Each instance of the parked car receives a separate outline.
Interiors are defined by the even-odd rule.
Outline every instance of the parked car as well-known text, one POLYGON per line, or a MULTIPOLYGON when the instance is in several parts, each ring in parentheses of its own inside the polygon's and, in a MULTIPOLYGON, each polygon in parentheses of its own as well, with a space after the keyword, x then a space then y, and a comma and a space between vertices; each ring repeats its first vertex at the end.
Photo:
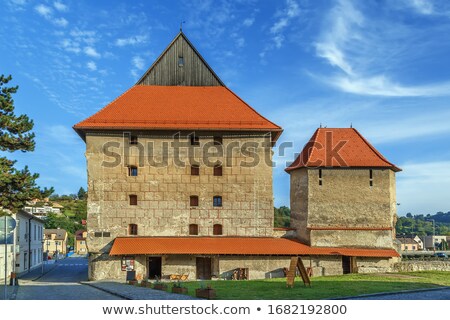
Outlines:
POLYGON ((448 255, 446 253, 442 252, 438 252, 433 255, 436 257, 441 258, 448 259, 448 255))

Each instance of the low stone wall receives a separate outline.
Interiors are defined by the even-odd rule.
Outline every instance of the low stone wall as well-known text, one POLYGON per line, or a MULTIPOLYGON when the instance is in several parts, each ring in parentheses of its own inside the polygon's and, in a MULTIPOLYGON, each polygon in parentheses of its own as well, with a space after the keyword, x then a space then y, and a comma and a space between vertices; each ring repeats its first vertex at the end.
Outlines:
POLYGON ((450 271, 450 261, 400 261, 402 262, 395 263, 393 267, 393 272, 402 272, 425 271, 450 271))

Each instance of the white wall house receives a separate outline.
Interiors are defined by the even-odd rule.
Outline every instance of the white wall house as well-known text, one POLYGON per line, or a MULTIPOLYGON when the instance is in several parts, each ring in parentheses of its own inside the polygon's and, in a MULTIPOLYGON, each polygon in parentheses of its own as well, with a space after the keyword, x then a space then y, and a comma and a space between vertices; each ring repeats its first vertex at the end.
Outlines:
POLYGON ((16 267, 15 272, 18 274, 28 272, 33 269, 40 266, 43 260, 43 256, 42 245, 43 237, 44 221, 37 217, 25 211, 19 211, 16 215, 17 226, 16 229, 16 243, 18 250, 16 253, 16 267))

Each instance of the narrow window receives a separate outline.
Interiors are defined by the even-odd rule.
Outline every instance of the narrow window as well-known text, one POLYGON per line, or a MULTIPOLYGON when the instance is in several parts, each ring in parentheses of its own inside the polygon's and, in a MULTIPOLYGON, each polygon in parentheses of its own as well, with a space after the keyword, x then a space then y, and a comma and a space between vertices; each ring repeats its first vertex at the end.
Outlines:
POLYGON ((371 179, 369 184, 371 188, 373 185, 373 181, 371 179))
POLYGON ((213 235, 222 235, 222 225, 220 224, 214 224, 213 229, 213 235))
POLYGON ((222 165, 218 165, 214 167, 214 176, 222 176, 222 165))
POLYGON ((181 56, 179 56, 178 61, 178 65, 179 67, 183 67, 184 65, 184 58, 181 56))
POLYGON ((138 174, 138 168, 135 166, 129 166, 128 169, 128 175, 131 176, 137 176, 138 174))
POLYGON ((128 235, 137 235, 138 233, 138 228, 137 224, 129 224, 128 229, 128 235))
POLYGON ((373 185, 373 170, 371 170, 373 169, 369 170, 369 179, 370 177, 369 184, 371 188, 373 185))
POLYGON ((129 144, 132 145, 137 145, 138 143, 138 137, 135 135, 131 135, 129 140, 129 144))
POLYGON ((370 179, 373 179, 373 170, 369 170, 370 179))
POLYGON ((192 165, 191 168, 191 175, 194 176, 199 176, 199 166, 197 165, 192 165))
POLYGON ((322 169, 319 169, 319 186, 322 186, 322 169))
POLYGON ((198 235, 198 225, 196 224, 190 224, 189 227, 189 235, 198 235))
POLYGON ((190 205, 191 207, 195 207, 198 206, 199 200, 198 201, 198 196, 190 196, 190 205))
POLYGON ((222 197, 220 196, 214 196, 213 199, 213 206, 216 207, 222 207, 222 197))
POLYGON ((213 139, 214 139, 214 145, 221 145, 223 144, 222 137, 215 136, 213 139))
POLYGON ((199 137, 192 135, 191 135, 190 139, 191 145, 195 146, 199 146, 200 145, 199 138, 199 137))
POLYGON ((129 204, 132 205, 137 205, 137 195, 129 195, 129 204))

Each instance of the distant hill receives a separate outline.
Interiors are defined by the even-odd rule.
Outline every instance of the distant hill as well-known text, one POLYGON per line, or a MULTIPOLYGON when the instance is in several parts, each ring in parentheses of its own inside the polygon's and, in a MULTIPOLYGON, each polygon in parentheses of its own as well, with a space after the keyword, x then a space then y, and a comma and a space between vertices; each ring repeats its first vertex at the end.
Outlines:
POLYGON ((442 212, 438 212, 432 215, 430 214, 425 215, 421 214, 417 215, 413 215, 410 213, 403 217, 399 217, 396 225, 396 229, 397 235, 411 235, 416 234, 420 236, 429 235, 433 235, 433 219, 435 223, 435 235, 450 235, 450 211, 446 213, 442 212))

